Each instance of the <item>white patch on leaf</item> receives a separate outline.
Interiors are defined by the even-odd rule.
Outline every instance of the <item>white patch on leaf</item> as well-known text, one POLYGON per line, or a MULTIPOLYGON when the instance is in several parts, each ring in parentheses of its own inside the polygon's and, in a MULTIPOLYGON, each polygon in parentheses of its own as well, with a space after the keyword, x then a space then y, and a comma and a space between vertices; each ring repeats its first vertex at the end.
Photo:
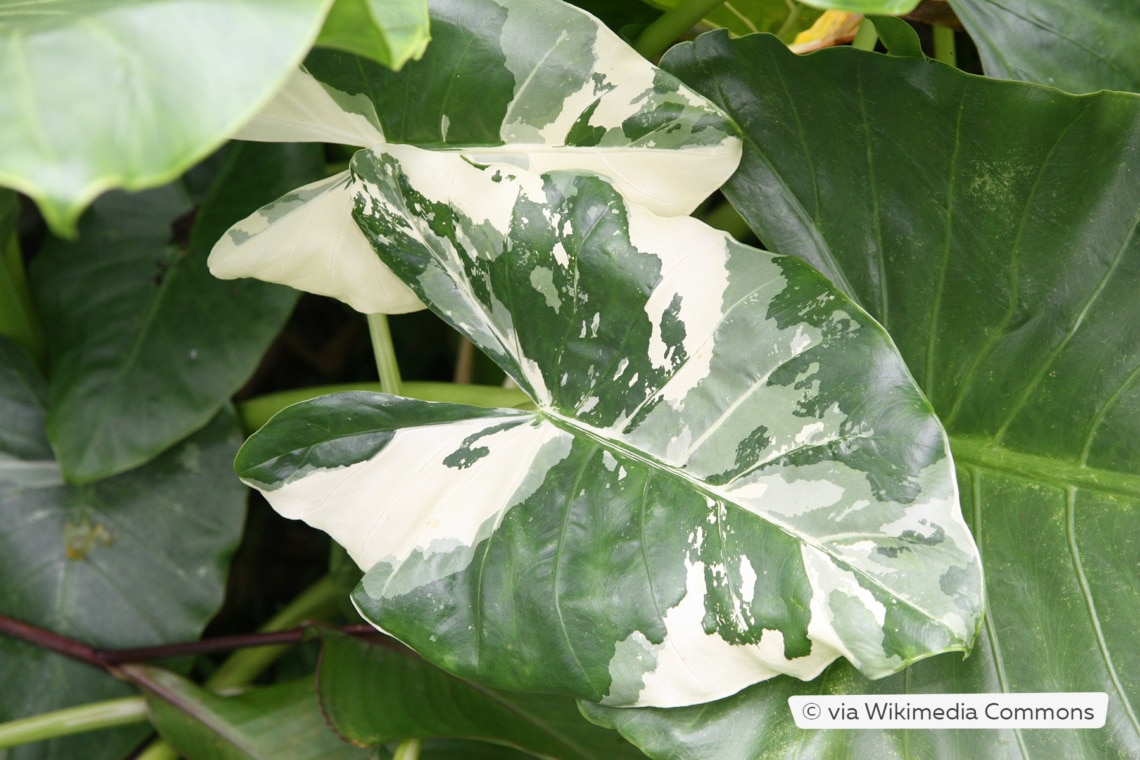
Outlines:
POLYGON ((661 278, 647 300, 645 310, 652 329, 649 344, 649 358, 652 365, 661 368, 672 366, 678 359, 678 347, 667 345, 663 336, 663 323, 680 322, 685 331, 680 346, 688 359, 661 391, 667 402, 680 402, 709 373, 712 356, 715 349, 713 335, 723 316, 723 295, 728 286, 726 235, 690 218, 664 218, 630 205, 628 217, 631 244, 639 250, 652 252, 661 258, 661 278))
POLYGON ((552 425, 525 423, 478 438, 469 448, 479 450, 470 463, 462 467, 448 466, 443 461, 461 450, 464 439, 518 417, 490 417, 400 430, 374 458, 342 467, 317 470, 272 491, 262 492, 282 516, 301 520, 325 532, 344 547, 355 562, 365 571, 382 560, 396 565, 416 551, 425 552, 435 543, 445 542, 468 547, 477 540, 480 527, 492 517, 501 515, 530 495, 523 486, 529 482, 530 494, 542 483, 532 475, 535 458, 542 452, 546 471, 560 460, 552 451, 569 456, 571 437, 552 425), (551 441, 559 445, 542 450, 551 441))
POLYGON ((754 569, 748 556, 742 554, 740 557, 739 572, 741 579, 741 586, 740 591, 742 601, 746 604, 751 605, 753 601, 755 592, 755 585, 758 577, 754 569))
POLYGON ((531 270, 529 278, 531 285, 543 296, 546 303, 556 314, 560 312, 562 303, 554 280, 552 270, 542 267, 537 267, 531 270))
POLYGON ((833 606, 840 600, 857 604, 862 608, 879 631, 886 621, 886 608, 867 589, 860 585, 851 572, 837 565, 832 557, 808 544, 801 544, 801 557, 812 592, 810 605, 811 615, 807 633, 813 641, 842 655, 869 677, 880 677, 895 671, 903 663, 897 655, 888 655, 882 650, 881 639, 867 637, 867 629, 858 627, 861 622, 850 610, 833 606))
POLYGON ((643 675, 643 687, 634 706, 665 706, 676 707, 707 702, 731 695, 756 682, 784 673, 807 681, 815 677, 835 658, 835 653, 814 651, 807 656, 790 660, 784 657, 783 634, 775 630, 765 630, 758 644, 744 645, 730 644, 718 635, 704 633, 703 622, 706 610, 705 566, 702 562, 691 563, 686 561, 686 594, 679 604, 668 611, 663 619, 667 635, 662 643, 652 648, 656 658, 655 669, 643 675))
POLYGON ((337 298, 363 313, 402 313, 424 309, 423 305, 411 290, 382 263, 351 217, 355 197, 346 171, 332 177, 301 187, 232 226, 216 243, 207 261, 211 273, 221 279, 249 277, 290 286, 303 291, 337 298))

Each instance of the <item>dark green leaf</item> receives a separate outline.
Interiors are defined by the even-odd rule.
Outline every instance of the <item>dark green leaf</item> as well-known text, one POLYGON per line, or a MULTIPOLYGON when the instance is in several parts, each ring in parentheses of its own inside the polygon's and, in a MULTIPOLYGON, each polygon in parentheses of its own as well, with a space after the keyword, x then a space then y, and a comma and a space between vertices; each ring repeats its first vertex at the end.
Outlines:
POLYGON ((77 243, 49 242, 35 261, 31 273, 33 291, 43 319, 49 354, 51 389, 47 431, 69 482, 88 482, 136 467, 208 422, 246 380, 291 311, 296 292, 257 282, 222 283, 209 274, 205 259, 210 248, 228 226, 280 192, 320 172, 319 152, 315 147, 244 144, 234 148, 197 216, 184 191, 177 184, 135 195, 111 194, 97 202, 81 223, 82 237, 77 243))
POLYGON ((414 737, 466 738, 511 745, 539 756, 556 758, 611 759, 644 757, 617 734, 586 722, 572 699, 495 691, 464 682, 411 655, 337 634, 325 634, 318 685, 322 708, 334 729, 352 742, 366 747, 414 737))
POLYGON ((134 665, 125 669, 142 683, 154 724, 162 738, 182 756, 196 760, 364 760, 370 757, 369 751, 348 745, 329 729, 321 712, 311 677, 253 690, 237 696, 225 697, 217 696, 170 672, 151 667, 134 665))
POLYGON ((1140 3, 1131 0, 960 0, 949 1, 977 46, 988 76, 1037 82, 1076 93, 1084 93, 1103 89, 1140 92, 1140 60, 1136 42, 1140 37, 1140 3))
POLYGON ((120 0, 112 3, 81 0, 35 0, 5 4, 0 10, 0 82, 7 85, 0 102, 0 183, 33 197, 56 234, 72 234, 79 214, 98 194, 110 188, 142 189, 171 181, 215 149, 270 99, 305 55, 316 36, 332 0, 120 0))
MULTIPOLYGON (((204 429, 144 467, 113 478, 78 487, 65 485, 43 429, 47 389, 27 355, 0 337, 0 486, 0 513, 5 523, 0 535, 0 609, 2 613, 100 647, 144 646, 196 638, 221 602, 229 556, 237 545, 244 517, 245 490, 230 476, 230 462, 241 439, 232 413, 224 412, 204 429)), ((0 636, 0 721, 129 693, 127 686, 101 671, 0 636)), ((130 728, 95 737, 72 738, 12 751, 11 757, 102 757, 119 755, 140 736, 138 730, 130 728)))
MULTIPOLYGON (((1108 725, 1103 731, 861 733, 862 755, 889 754, 896 747, 916 746, 915 755, 1128 757, 1140 755, 1135 631, 1140 627, 1140 521, 1140 325, 1135 316, 1135 295, 1140 274, 1140 175, 1134 169, 1140 148, 1140 96, 1111 93, 1077 98, 1042 87, 980 79, 934 63, 835 50, 797 59, 770 37, 736 40, 713 34, 677 51, 665 64, 699 89, 714 93, 749 133, 741 169, 725 191, 769 246, 811 260, 864 304, 887 328, 950 432, 964 506, 986 565, 989 612, 981 646, 969 660, 919 663, 892 692, 1103 691, 1109 695, 1108 725)), ((795 731, 783 700, 787 690, 754 690, 750 698, 778 723, 764 745, 779 757, 813 750, 844 753, 845 734, 795 731)), ((738 728, 727 721, 705 727, 723 740, 738 728)), ((854 681, 835 689, 856 694, 866 686, 854 681)))
POLYGON ((24 262, 17 234, 17 226, 20 209, 17 195, 12 191, 0 190, 0 335, 11 338, 20 344, 40 362, 43 358, 42 339, 28 289, 24 262))
POLYGON ((891 55, 915 57, 924 57, 920 40, 916 31, 904 20, 889 16, 871 16, 870 18, 880 39, 891 55))

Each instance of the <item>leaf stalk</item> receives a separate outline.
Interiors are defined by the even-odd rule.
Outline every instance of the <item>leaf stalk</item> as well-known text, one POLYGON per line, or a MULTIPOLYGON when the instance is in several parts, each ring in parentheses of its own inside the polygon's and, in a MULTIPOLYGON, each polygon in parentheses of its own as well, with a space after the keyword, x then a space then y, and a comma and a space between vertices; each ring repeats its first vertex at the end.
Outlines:
POLYGON ((0 749, 83 732, 117 727, 148 721, 148 714, 145 700, 138 696, 129 697, 92 703, 41 714, 0 724, 0 749))
POLYGON ((369 314, 367 318, 382 392, 394 395, 400 395, 402 382, 386 314, 369 314))
POLYGON ((725 2, 725 0, 686 0, 665 13, 643 30, 634 43, 635 49, 648 60, 655 61, 680 37, 714 10, 725 2))

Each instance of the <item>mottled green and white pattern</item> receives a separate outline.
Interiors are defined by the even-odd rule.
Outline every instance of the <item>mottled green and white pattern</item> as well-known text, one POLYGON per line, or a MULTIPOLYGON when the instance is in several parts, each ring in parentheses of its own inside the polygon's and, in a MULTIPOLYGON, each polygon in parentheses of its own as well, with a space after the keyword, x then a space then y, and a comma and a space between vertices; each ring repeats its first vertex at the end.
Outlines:
POLYGON ((385 261, 429 306, 495 359, 535 402, 537 411, 489 410, 363 394, 333 396, 289 409, 251 439, 238 461, 238 472, 280 511, 328 531, 368 572, 353 597, 365 617, 453 673, 502 688, 557 692, 614 705, 680 706, 717 699, 781 672, 809 679, 839 655, 876 678, 938 651, 970 649, 980 622, 982 587, 977 551, 959 512, 953 469, 944 433, 882 329, 805 263, 749 248, 688 217, 662 217, 625 200, 606 180, 590 174, 560 171, 539 175, 403 146, 388 146, 355 158, 356 218, 385 261))
MULTIPOLYGON (((430 4, 433 40, 423 58, 396 72, 342 52, 317 51, 273 102, 237 135, 243 139, 273 141, 322 141, 369 147, 388 141, 462 153, 474 161, 507 163, 536 172, 564 169, 584 169, 608 176, 628 198, 664 215, 688 214, 732 175, 742 155, 735 126, 715 106, 648 62, 592 16, 557 0, 449 0, 430 4)), ((343 209, 351 203, 346 174, 253 213, 225 234, 210 255, 211 272, 222 278, 256 277, 339 298, 361 311, 398 313, 420 307, 387 272, 379 294, 373 275, 361 281, 338 271, 373 269, 377 258, 365 239, 343 222, 343 209), (280 249, 291 260, 287 266, 272 266, 264 254, 280 249)))

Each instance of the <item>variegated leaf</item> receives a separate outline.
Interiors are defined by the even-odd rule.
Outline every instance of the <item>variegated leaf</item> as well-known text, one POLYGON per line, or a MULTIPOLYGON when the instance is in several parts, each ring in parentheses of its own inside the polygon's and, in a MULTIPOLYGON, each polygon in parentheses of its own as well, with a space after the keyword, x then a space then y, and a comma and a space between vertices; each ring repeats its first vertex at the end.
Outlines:
MULTIPOLYGON (((440 0, 430 4, 433 41, 423 58, 396 72, 346 53, 319 50, 307 60, 308 71, 294 77, 276 100, 238 135, 244 139, 330 141, 369 147, 386 140, 459 152, 478 162, 505 162, 537 172, 568 168, 594 171, 611 178, 622 193, 664 215, 688 214, 734 172, 742 149, 733 124, 710 103, 652 65, 589 14, 556 0, 440 0)), ((367 269, 376 256, 361 235, 335 220, 333 210, 352 203, 341 177, 322 186, 319 193, 347 195, 334 201, 308 192, 305 201, 321 210, 293 207, 288 228, 278 231, 281 207, 262 209, 224 235, 211 254, 211 269, 220 277, 256 276, 307 290, 344 266, 367 269), (290 251, 289 277, 267 269, 259 252, 284 246, 290 251)), ((360 281, 340 272, 335 288, 321 290, 363 311, 408 311, 406 295, 390 301, 373 291, 374 279, 360 281)), ((388 274, 385 289, 400 291, 395 278, 388 274)))
POLYGON ((215 246, 209 260, 210 271, 216 277, 230 279, 255 275, 261 280, 293 286, 308 292, 338 298, 362 313, 402 313, 420 310, 424 306, 411 290, 384 265, 364 239, 351 216, 353 201, 348 173, 342 173, 298 188, 259 210, 229 229, 215 246), (318 257, 311 247, 319 242, 324 248, 318 257))
POLYGON ((433 404, 373 394, 334 395, 289 408, 249 440, 236 469, 280 511, 328 531, 368 571, 354 598, 367 618, 455 674, 504 688, 563 693, 613 705, 677 706, 713 700, 781 672, 809 679, 839 655, 874 677, 940 651, 970 649, 981 615, 981 572, 973 541, 962 520, 945 435, 883 330, 806 264, 744 246, 688 217, 664 218, 628 202, 600 176, 568 172, 534 174, 402 146, 357 154, 357 219, 387 263, 438 313, 494 358, 536 402, 536 412, 433 404))

